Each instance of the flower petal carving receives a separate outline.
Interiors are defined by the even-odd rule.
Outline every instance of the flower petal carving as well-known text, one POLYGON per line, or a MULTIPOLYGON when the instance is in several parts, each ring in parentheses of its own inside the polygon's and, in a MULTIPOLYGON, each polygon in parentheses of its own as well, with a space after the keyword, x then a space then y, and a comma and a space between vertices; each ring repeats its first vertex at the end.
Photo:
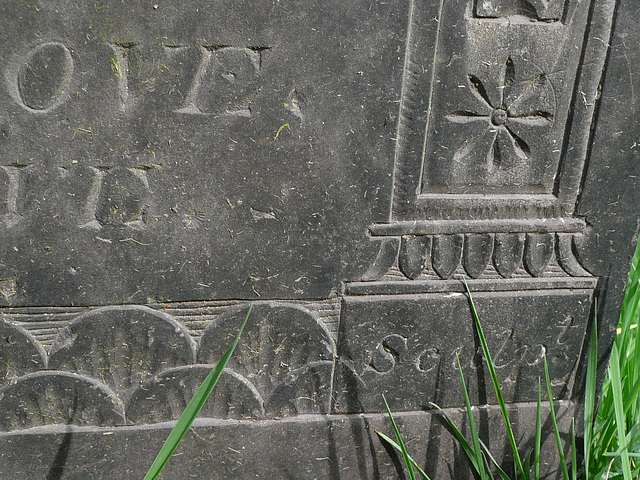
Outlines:
MULTIPOLYGON (((553 113, 546 109, 545 92, 549 89, 548 80, 543 71, 531 78, 523 77, 528 72, 521 72, 511 56, 508 56, 500 71, 498 82, 497 102, 492 102, 482 80, 473 74, 468 74, 469 90, 475 99, 474 106, 481 104, 484 111, 478 114, 470 108, 463 108, 450 113, 445 117, 451 124, 468 124, 478 122, 485 122, 484 131, 472 130, 468 138, 453 155, 454 171, 460 168, 459 162, 471 163, 485 162, 485 165, 476 165, 475 175, 484 173, 492 175, 502 168, 510 169, 530 158, 530 146, 522 136, 527 134, 527 129, 532 128, 550 127, 553 122, 553 113)), ((473 166, 465 165, 473 171, 473 166)))

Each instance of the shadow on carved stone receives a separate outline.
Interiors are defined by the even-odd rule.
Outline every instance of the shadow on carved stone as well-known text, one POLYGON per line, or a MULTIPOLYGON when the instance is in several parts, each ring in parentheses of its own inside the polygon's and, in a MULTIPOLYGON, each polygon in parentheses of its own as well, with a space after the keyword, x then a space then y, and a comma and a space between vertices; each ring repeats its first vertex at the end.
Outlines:
POLYGON ((100 382, 83 376, 66 372, 44 371, 28 374, 19 378, 15 382, 0 389, 0 430, 7 431, 57 424, 75 425, 116 426, 124 423, 124 406, 114 392, 100 382))
POLYGON ((193 363, 195 358, 195 343, 184 327, 167 314, 146 307, 134 306, 123 307, 102 307, 81 315, 60 333, 51 347, 48 368, 75 371, 100 380, 113 389, 126 400, 135 388, 147 379, 165 369, 193 363))
MULTIPOLYGON (((283 408, 289 412, 312 413, 322 410, 327 403, 323 398, 324 392, 330 390, 332 369, 321 366, 310 367, 317 364, 333 363, 335 348, 334 343, 328 331, 310 312, 297 306, 276 302, 255 303, 241 340, 227 367, 251 382, 264 398, 274 402, 274 406, 266 409, 273 411, 283 408), (317 397, 310 402, 300 401, 300 397, 310 395, 317 397), (307 375, 312 377, 308 379, 300 378, 307 375), (291 397, 284 399, 285 392, 291 397), (307 412, 307 406, 312 410, 307 412)), ((201 339, 198 354, 198 362, 212 363, 220 358, 235 335, 247 312, 248 305, 229 311, 207 329, 201 339)))
MULTIPOLYGON (((163 422, 177 419, 211 370, 214 365, 190 365, 167 370, 157 375, 140 386, 132 395, 126 407, 127 420, 136 424, 163 422)), ((240 375, 225 368, 216 386, 200 413, 200 417, 217 418, 231 418, 264 417, 264 401, 253 385, 240 375)))

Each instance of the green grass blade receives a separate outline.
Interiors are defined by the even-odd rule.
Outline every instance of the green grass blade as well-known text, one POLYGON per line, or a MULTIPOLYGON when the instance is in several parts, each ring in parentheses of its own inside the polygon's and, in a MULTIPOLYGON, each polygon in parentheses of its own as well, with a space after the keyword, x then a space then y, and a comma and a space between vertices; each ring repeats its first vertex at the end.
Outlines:
POLYGON ((525 472, 530 476, 526 479, 522 479, 525 480, 530 480, 531 464, 531 458, 532 452, 530 449, 525 456, 523 464, 525 472))
POLYGON ((632 480, 630 461, 625 441, 626 437, 626 420, 624 414, 624 410, 622 402, 622 381, 620 376, 619 361, 619 356, 618 347, 614 341, 611 356, 609 370, 611 377, 611 382, 614 405, 614 409, 618 439, 621 450, 622 471, 624 480, 632 480))
MULTIPOLYGON (((633 438, 637 435, 640 430, 640 423, 636 423, 629 432, 626 436, 624 442, 619 442, 623 445, 628 446, 633 442, 633 438)), ((623 448, 619 447, 615 452, 608 452, 604 453, 605 456, 610 457, 621 457, 622 452, 623 448)), ((638 456, 637 453, 628 452, 629 456, 632 457, 638 456)))
POLYGON ((548 394, 548 398, 550 409, 550 415, 552 420, 554 433, 561 467, 564 480, 569 480, 569 476, 564 453, 555 414, 555 409, 553 403, 553 399, 550 379, 549 376, 547 360, 545 355, 544 359, 545 373, 545 377, 548 394))
POLYGON ((488 457, 496 468, 501 479, 504 480, 510 480, 510 478, 507 473, 503 470, 499 464, 492 455, 486 445, 480 439, 480 443, 483 449, 488 457))
POLYGON ((230 359, 239 341, 254 304, 251 304, 244 320, 233 343, 205 379, 194 395, 177 421, 164 444, 143 480, 155 480, 161 472, 183 439, 213 390, 223 371, 230 359))
POLYGON ((571 469, 572 473, 572 480, 577 480, 577 457, 576 444, 575 437, 576 439, 575 430, 575 418, 572 421, 572 443, 571 447, 572 459, 571 469))
POLYGON ((536 416, 535 436, 534 447, 534 480, 540 480, 540 460, 541 438, 542 425, 541 416, 541 386, 540 379, 539 377, 536 416))
POLYGON ((485 471, 483 463, 477 464, 476 455, 471 445, 464 436, 447 414, 440 407, 433 403, 431 403, 443 416, 445 420, 449 426, 453 431, 456 438, 458 442, 462 447, 469 460, 478 474, 485 471))
MULTIPOLYGON (((484 465, 483 454, 480 445, 480 440, 473 414, 466 384, 458 355, 456 356, 461 383, 469 424, 470 432, 473 443, 473 450, 476 456, 476 465, 484 465)), ((483 480, 487 478, 487 474, 484 468, 477 472, 483 480)))
MULTIPOLYGON (((474 302, 466 280, 464 281, 477 331, 480 341, 484 356, 488 366, 492 383, 497 397, 501 413, 504 421, 507 434, 513 453, 517 469, 522 477, 526 479, 526 476, 520 456, 511 423, 509 419, 505 401, 498 380, 496 371, 489 351, 487 342, 482 329, 474 302)), ((516 478, 517 480, 517 471, 516 478)))
POLYGON ((592 435, 594 427, 594 416, 596 389, 597 361, 598 350, 597 337, 597 307, 598 309, 597 299, 595 299, 594 316, 589 346, 587 365, 586 384, 585 390, 584 433, 584 451, 585 473, 585 480, 589 479, 591 460, 590 456, 591 452, 592 435))
MULTIPOLYGON (((382 432, 376 431, 377 435, 394 448, 402 453, 402 448, 394 441, 389 437, 382 432)), ((411 456, 407 454, 410 461, 413 466, 420 474, 425 480, 430 480, 427 474, 423 471, 419 465, 411 456)))
POLYGON ((416 479, 412 464, 404 443, 402 439, 385 397, 383 393, 382 397, 390 419, 396 438, 403 456, 406 468, 409 474, 410 480, 416 480, 416 479))

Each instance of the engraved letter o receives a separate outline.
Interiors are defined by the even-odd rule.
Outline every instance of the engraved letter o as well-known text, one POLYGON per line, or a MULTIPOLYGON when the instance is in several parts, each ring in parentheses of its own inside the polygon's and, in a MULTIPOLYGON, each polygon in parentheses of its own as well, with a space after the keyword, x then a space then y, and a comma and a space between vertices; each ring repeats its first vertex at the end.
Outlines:
POLYGON ((61 104, 67 98, 67 89, 71 81, 74 65, 71 53, 67 47, 61 43, 55 42, 49 42, 38 45, 30 50, 24 58, 15 76, 10 81, 15 99, 25 108, 35 113, 45 113, 61 104))

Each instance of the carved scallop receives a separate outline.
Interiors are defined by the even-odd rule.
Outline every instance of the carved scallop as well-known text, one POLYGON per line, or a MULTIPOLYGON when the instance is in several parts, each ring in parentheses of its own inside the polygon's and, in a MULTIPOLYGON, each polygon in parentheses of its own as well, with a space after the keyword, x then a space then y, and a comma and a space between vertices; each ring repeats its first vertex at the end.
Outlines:
POLYGON ((530 274, 535 277, 539 277, 543 274, 553 255, 554 251, 554 235, 542 233, 527 233, 526 238, 524 260, 525 267, 530 274))
POLYGON ((428 267, 430 259, 431 243, 431 236, 419 236, 407 235, 402 237, 398 260, 400 269, 405 276, 410 279, 414 279, 420 276, 423 271, 428 267))
POLYGON ((75 371, 100 380, 126 398, 139 384, 162 370, 193 363, 195 359, 195 343, 184 327, 167 314, 140 306, 124 306, 120 307, 104 307, 82 314, 61 332, 52 345, 49 358, 49 368, 75 371))
POLYGON ((42 369, 46 367, 46 354, 44 350, 36 340, 25 329, 4 320, 0 320, 0 385, 13 382, 17 378, 26 374, 42 369))
POLYGON ((333 374, 333 362, 327 361, 310 363, 291 372, 275 389, 267 401, 266 408, 267 415, 280 417, 293 416, 300 414, 328 414, 330 410, 331 392, 331 385, 326 382, 326 378, 331 378, 333 374))
POLYGON ((505 278, 510 278, 522 264, 523 251, 524 247, 524 234, 499 233, 495 234, 494 251, 494 265, 499 274, 505 278))
POLYGON ((100 382, 83 376, 67 372, 43 371, 28 374, 19 378, 13 383, 0 389, 0 429, 6 431, 56 424, 75 425, 114 426, 124 424, 124 406, 113 391, 100 382))
POLYGON ((574 250, 575 242, 575 235, 568 233, 558 233, 556 245, 558 262, 563 270, 568 274, 575 277, 586 276, 592 276, 587 270, 583 268, 576 257, 574 250))
POLYGON ((457 235, 438 235, 434 237, 433 241, 432 260, 433 268, 440 277, 444 279, 448 279, 452 277, 460 264, 463 246, 463 235, 455 234, 457 235))
MULTIPOLYGON (((291 373, 307 364, 324 361, 333 362, 335 347, 330 334, 317 318, 308 311, 297 306, 274 302, 255 304, 240 341, 227 367, 242 375, 254 385, 264 398, 269 398, 278 385, 287 381, 291 373)), ((248 311, 249 306, 243 306, 229 311, 207 328, 201 339, 198 354, 198 362, 215 363, 220 359, 236 335, 241 323, 248 311)), ((323 381, 326 385, 330 385, 331 377, 327 376, 323 381)))
POLYGON ((485 270, 491 259, 493 251, 493 235, 489 234, 467 234, 465 237, 465 242, 463 254, 463 266, 468 275, 472 278, 479 278, 485 270))
POLYGON ((394 264, 398 256, 399 244, 399 240, 396 238, 384 238, 380 243, 379 251, 374 261, 365 273, 360 280, 363 281, 372 281, 379 280, 394 264))
MULTIPOLYGON (((164 371, 144 383, 136 389, 127 403, 126 410, 127 419, 136 424, 154 423, 175 420, 180 416, 200 385, 211 371, 214 365, 189 365, 164 371)), ((230 370, 225 369, 212 393, 200 413, 199 417, 218 418, 231 418, 264 417, 264 402, 260 394, 251 383, 242 376, 230 370)))

